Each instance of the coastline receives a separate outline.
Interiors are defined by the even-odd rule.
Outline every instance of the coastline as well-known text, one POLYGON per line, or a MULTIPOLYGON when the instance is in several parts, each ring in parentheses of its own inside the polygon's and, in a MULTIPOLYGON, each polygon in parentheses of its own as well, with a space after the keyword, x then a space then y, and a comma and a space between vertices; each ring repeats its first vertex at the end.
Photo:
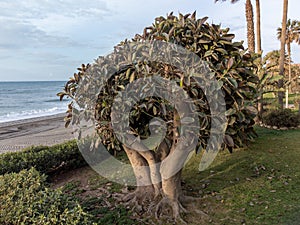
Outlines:
POLYGON ((74 139, 71 127, 67 128, 64 127, 64 119, 65 113, 61 113, 55 115, 39 117, 32 118, 0 123, 0 153, 18 151, 30 146, 45 145, 50 146, 56 144, 62 143, 68 140, 74 139))

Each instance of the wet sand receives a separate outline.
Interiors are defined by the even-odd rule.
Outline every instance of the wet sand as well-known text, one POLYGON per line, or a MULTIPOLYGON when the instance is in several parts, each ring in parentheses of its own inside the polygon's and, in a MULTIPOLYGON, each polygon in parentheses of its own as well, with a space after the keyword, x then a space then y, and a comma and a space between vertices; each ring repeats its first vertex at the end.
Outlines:
POLYGON ((22 120, 2 123, 0 123, 0 153, 8 152, 17 151, 30 146, 35 145, 46 145, 50 146, 56 144, 62 143, 68 140, 74 139, 72 132, 72 128, 70 127, 66 129, 64 126, 64 114, 58 114, 58 115, 43 117, 22 120))

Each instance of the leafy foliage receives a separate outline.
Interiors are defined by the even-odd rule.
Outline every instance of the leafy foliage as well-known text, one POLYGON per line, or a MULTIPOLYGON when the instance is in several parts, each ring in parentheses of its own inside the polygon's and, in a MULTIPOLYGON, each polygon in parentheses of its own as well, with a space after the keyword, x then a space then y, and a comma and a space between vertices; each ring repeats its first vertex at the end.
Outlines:
MULTIPOLYGON (((279 61, 279 52, 280 51, 276 50, 274 51, 268 52, 264 58, 263 58, 261 63, 257 63, 258 65, 258 70, 259 82, 257 87, 258 91, 262 94, 276 92, 278 91, 278 82, 279 80, 282 76, 279 75, 278 65, 279 61)), ((259 59, 257 62, 260 61, 259 59)))
POLYGON ((2 174, 21 171, 23 169, 29 169, 33 167, 42 173, 49 174, 56 172, 73 168, 77 168, 81 166, 86 165, 86 163, 79 151, 75 141, 71 141, 66 143, 52 146, 51 147, 45 146, 30 147, 19 152, 14 152, 2 154, 0 156, 0 174, 2 174))
MULTIPOLYGON (((296 20, 294 20, 288 19, 287 23, 286 40, 286 44, 291 44, 289 43, 296 42, 298 44, 300 44, 300 21, 296 20)), ((277 29, 277 39, 279 39, 280 41, 282 30, 282 28, 280 27, 278 28, 277 29)))
POLYGON ((11 173, 0 176, 0 223, 4 225, 12 225, 16 224, 33 225, 43 224, 47 225, 64 224, 68 225, 85 224, 92 224, 89 214, 88 216, 77 203, 71 200, 58 189, 56 190, 52 190, 46 187, 45 182, 46 178, 45 175, 41 175, 33 168, 29 170, 23 170, 19 173, 11 173))
POLYGON ((266 115, 264 116, 263 121, 266 125, 281 127, 296 127, 300 125, 300 116, 289 109, 285 109, 281 110, 275 110, 271 111, 266 115))
MULTIPOLYGON (((174 16, 172 13, 166 17, 157 17, 151 27, 146 27, 141 35, 137 34, 131 41, 126 40, 114 47, 114 52, 106 56, 100 57, 91 65, 83 65, 75 75, 66 83, 64 91, 58 94, 62 100, 65 96, 72 98, 73 102, 69 104, 68 114, 66 118, 66 125, 70 124, 72 118, 74 124, 78 123, 85 115, 80 118, 75 118, 72 110, 74 103, 79 103, 83 93, 77 93, 79 85, 84 86, 83 91, 93 88, 88 82, 90 78, 85 75, 91 72, 95 72, 106 75, 110 74, 113 70, 112 65, 116 65, 118 69, 108 81, 99 94, 95 114, 97 128, 103 144, 110 150, 121 150, 120 144, 112 130, 111 121, 111 107, 117 93, 138 78, 149 77, 157 74, 165 79, 174 81, 188 93, 195 102, 199 116, 204 123, 200 125, 201 129, 198 142, 204 147, 210 132, 210 109, 204 93, 196 84, 190 74, 185 74, 173 66, 158 62, 148 62, 146 57, 152 54, 151 49, 140 48, 140 43, 157 40, 179 45, 196 54, 209 65, 211 73, 218 81, 218 87, 211 87, 212 93, 220 87, 225 94, 227 123, 225 143, 231 147, 239 147, 255 134, 253 130, 255 111, 252 106, 253 100, 256 96, 256 86, 258 82, 258 78, 255 74, 254 56, 248 53, 243 47, 243 42, 233 42, 235 35, 230 33, 228 28, 224 29, 219 25, 206 23, 207 17, 196 19, 196 13, 184 15, 174 16), (126 54, 134 50, 146 56, 144 61, 129 65, 135 54, 126 54)), ((154 98, 146 98, 132 109, 130 120, 132 132, 146 138, 149 134, 149 129, 147 125, 153 117, 158 116, 167 122, 172 120, 174 111, 165 100, 154 98)), ((167 138, 172 136, 172 127, 168 126, 167 138)), ((93 79, 93 83, 98 81, 93 79)))

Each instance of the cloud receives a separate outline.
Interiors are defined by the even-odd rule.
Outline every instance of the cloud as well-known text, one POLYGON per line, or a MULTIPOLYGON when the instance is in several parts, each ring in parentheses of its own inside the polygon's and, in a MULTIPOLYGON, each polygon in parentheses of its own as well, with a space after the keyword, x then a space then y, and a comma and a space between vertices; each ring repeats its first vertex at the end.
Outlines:
POLYGON ((84 58, 88 58, 89 53, 89 49, 97 47, 96 43, 90 44, 84 40, 86 34, 80 39, 81 33, 86 28, 85 32, 90 33, 88 24, 96 18, 99 20, 111 12, 104 1, 98 1, 54 0, 50 1, 44 0, 16 0, 12 1, 8 0, 1 0, 0 5, 1 12, 0 19, 0 63, 6 66, 7 71, 14 71, 14 65, 24 65, 24 70, 28 70, 33 65, 55 66, 60 67, 64 65, 76 65, 84 58))
MULTIPOLYGON (((245 47, 247 41, 246 36, 245 1, 239 1, 234 5, 228 1, 215 4, 213 0, 194 0, 186 2, 181 0, 155 0, 151 1, 131 0, 94 0, 90 1, 74 0, 0 0, 0 64, 5 67, 2 74, 9 74, 11 80, 15 73, 16 79, 22 79, 19 74, 31 76, 31 79, 40 79, 41 74, 53 73, 54 77, 60 78, 73 72, 80 63, 92 62, 99 55, 103 55, 113 50, 113 46, 126 38, 131 38, 137 33, 141 33, 145 27, 153 23, 155 17, 166 14, 173 11, 175 15, 179 12, 190 13, 197 10, 197 18, 209 16, 209 23, 221 24, 222 27, 230 27, 230 32, 236 35, 235 41, 245 40, 245 47), (15 65, 19 65, 17 71, 15 65)), ((273 49, 278 49, 279 43, 276 38, 276 28, 281 24, 282 2, 273 2, 274 0, 261 0, 262 32, 263 48, 265 53, 273 49)), ((290 0, 289 15, 293 18, 297 18, 299 5, 299 0, 290 0)), ((299 46, 293 46, 293 58, 298 63, 300 58, 299 46)))
POLYGON ((25 0, 16 0, 12 1, 10 0, 2 0, 0 3, 1 12, 1 16, 25 19, 42 19, 54 14, 62 15, 70 17, 97 17, 101 16, 110 12, 105 1, 99 0, 88 1, 68 0, 25 0))
POLYGON ((76 43, 67 37, 59 36, 48 35, 45 31, 39 29, 33 25, 29 23, 6 19, 0 19, 0 25, 1 23, 0 30, 1 35, 0 38, 0 49, 17 49, 32 48, 51 47, 56 46, 54 47, 72 46, 76 43))
POLYGON ((80 47, 82 46, 80 37, 82 28, 87 27, 94 21, 100 20, 112 12, 108 7, 106 2, 102 0, 85 1, 71 0, 29 0, 25 1, 21 0, 16 0, 12 1, 8 0, 1 0, 0 5, 1 12, 0 19, 0 49, 16 49, 32 47, 40 48, 47 47, 64 47, 75 46, 80 47))

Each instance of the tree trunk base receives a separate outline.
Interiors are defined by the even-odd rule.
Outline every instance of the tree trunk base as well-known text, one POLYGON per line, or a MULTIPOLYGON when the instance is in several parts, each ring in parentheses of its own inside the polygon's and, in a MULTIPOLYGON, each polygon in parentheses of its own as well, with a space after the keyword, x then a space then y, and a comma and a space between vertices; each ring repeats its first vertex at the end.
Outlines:
MULTIPOLYGON (((198 210, 194 204, 191 208, 191 205, 199 199, 186 196, 185 197, 182 191, 181 180, 181 170, 169 178, 170 174, 175 173, 179 162, 170 160, 164 161, 159 168, 155 165, 159 160, 162 161, 164 157, 163 158, 159 157, 152 152, 139 152, 125 146, 123 146, 132 165, 137 184, 136 190, 131 193, 126 192, 126 193, 120 195, 117 200, 125 205, 126 208, 130 208, 139 218, 142 215, 152 221, 155 217, 158 223, 164 222, 166 220, 171 223, 178 224, 188 224, 182 217, 184 214, 191 213, 195 213, 199 215, 201 219, 205 220, 210 217, 202 211, 198 210)), ((167 144, 165 148, 160 145, 160 152, 170 152, 174 151, 174 146, 169 150, 167 144)))
POLYGON ((138 214, 142 214, 148 210, 148 205, 151 204, 151 203, 155 197, 155 195, 154 190, 152 186, 146 186, 142 187, 136 187, 138 188, 134 191, 130 193, 123 195, 120 199, 120 200, 126 207, 130 206, 132 210, 136 211, 138 214))
POLYGON ((152 219, 155 218, 159 222, 160 220, 164 221, 166 220, 171 223, 178 224, 188 224, 183 218, 184 215, 191 213, 195 213, 203 220, 207 222, 210 218, 207 213, 201 210, 197 209, 196 203, 202 198, 191 197, 191 196, 182 195, 177 199, 171 199, 163 194, 163 192, 159 195, 155 195, 154 189, 149 187, 138 187, 135 191, 125 194, 120 194, 116 196, 118 201, 126 207, 131 209, 137 216, 143 215, 144 218, 152 219))
POLYGON ((188 224, 187 223, 181 216, 182 213, 187 213, 187 211, 183 206, 179 200, 172 200, 166 197, 163 197, 159 203, 157 204, 155 212, 155 218, 158 219, 162 213, 162 209, 166 209, 166 208, 170 207, 172 211, 173 219, 174 219, 176 223, 184 224, 188 224))

